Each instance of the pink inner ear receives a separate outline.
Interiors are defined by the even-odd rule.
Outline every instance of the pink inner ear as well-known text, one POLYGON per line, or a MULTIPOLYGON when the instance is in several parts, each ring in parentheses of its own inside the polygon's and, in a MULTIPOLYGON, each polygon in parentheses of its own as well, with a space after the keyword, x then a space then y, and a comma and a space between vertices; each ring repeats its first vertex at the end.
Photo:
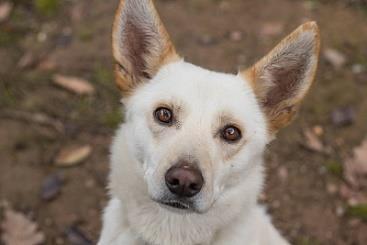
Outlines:
POLYGON ((143 29, 136 26, 131 20, 128 15, 125 26, 124 33, 124 42, 123 44, 127 50, 126 55, 126 59, 128 59, 131 64, 132 69, 131 74, 134 77, 139 77, 150 78, 150 76, 147 72, 148 69, 147 64, 144 58, 145 56, 149 55, 149 36, 143 29))
POLYGON ((271 80, 272 86, 268 92, 263 100, 263 106, 267 107, 271 107, 276 105, 285 100, 291 98, 296 95, 297 92, 300 88, 307 72, 309 66, 310 60, 310 54, 306 52, 304 55, 302 55, 296 59, 279 61, 274 60, 275 65, 270 65, 265 68, 269 78, 271 80))
POLYGON ((264 97, 262 99, 263 106, 268 107, 273 107, 288 99, 292 99, 300 93, 305 84, 310 82, 307 78, 310 70, 315 48, 315 40, 312 33, 303 33, 295 40, 294 40, 278 50, 263 68, 262 71, 264 74, 258 82, 269 85, 268 90, 264 97))

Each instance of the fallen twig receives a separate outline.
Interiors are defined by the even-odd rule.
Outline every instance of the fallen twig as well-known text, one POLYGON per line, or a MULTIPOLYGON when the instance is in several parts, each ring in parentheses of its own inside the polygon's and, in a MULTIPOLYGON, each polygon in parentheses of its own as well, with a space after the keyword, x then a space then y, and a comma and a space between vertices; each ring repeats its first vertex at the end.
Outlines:
POLYGON ((27 111, 25 111, 6 110, 1 113, 0 114, 0 118, 8 118, 17 120, 22 121, 28 123, 33 123, 52 128, 58 132, 60 133, 64 133, 65 129, 63 123, 56 119, 52 118, 45 114, 37 112, 38 113, 25 112, 27 111))

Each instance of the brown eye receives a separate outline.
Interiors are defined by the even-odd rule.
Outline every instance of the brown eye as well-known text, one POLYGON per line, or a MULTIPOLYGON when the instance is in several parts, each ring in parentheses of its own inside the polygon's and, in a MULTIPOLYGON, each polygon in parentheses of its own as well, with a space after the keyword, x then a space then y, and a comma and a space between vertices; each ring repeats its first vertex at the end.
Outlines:
POLYGON ((168 125, 172 123, 173 121, 173 114, 171 110, 166 108, 162 108, 164 107, 157 109, 154 114, 156 120, 160 123, 168 125))
POLYGON ((241 139, 242 135, 241 136, 241 132, 237 127, 233 126, 226 126, 222 131, 222 138, 226 141, 232 143, 237 141, 241 139))

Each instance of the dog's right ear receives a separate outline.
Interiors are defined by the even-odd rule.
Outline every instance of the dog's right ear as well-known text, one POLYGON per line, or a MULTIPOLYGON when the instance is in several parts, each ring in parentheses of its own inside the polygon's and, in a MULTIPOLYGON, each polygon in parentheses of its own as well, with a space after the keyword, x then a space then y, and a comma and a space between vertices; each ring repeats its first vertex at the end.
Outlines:
POLYGON ((163 25, 153 4, 152 0, 120 0, 120 4, 116 13, 113 28, 113 54, 116 64, 116 82, 123 94, 128 94, 138 85, 152 78, 164 64, 179 60, 179 58, 166 30, 163 25))

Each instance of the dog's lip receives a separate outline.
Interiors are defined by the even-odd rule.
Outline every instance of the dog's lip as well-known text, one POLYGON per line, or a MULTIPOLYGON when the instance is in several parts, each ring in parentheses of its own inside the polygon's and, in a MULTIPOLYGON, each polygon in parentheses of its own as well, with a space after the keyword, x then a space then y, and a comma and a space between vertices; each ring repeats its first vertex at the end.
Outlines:
POLYGON ((177 200, 170 200, 166 201, 164 201, 160 202, 164 205, 165 205, 178 209, 184 210, 188 210, 190 209, 190 205, 187 203, 177 200))
POLYGON ((191 204, 187 202, 180 200, 159 200, 157 202, 164 206, 166 206, 170 208, 176 209, 177 210, 188 211, 193 209, 191 204))

